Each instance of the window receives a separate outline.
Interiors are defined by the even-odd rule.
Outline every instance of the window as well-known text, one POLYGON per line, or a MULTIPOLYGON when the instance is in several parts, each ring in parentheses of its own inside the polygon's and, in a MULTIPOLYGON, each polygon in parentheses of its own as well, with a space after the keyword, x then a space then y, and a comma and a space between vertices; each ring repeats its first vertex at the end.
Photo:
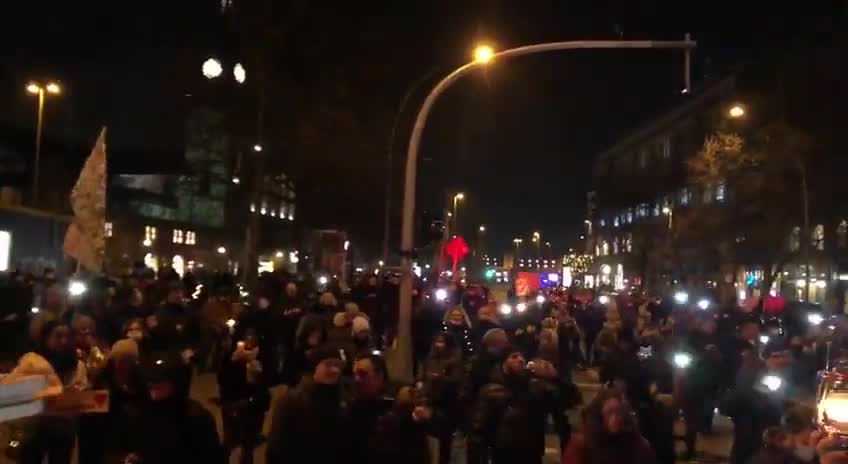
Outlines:
POLYGON ((601 256, 608 256, 609 254, 609 243, 607 240, 603 240, 601 244, 601 256))
POLYGON ((647 147, 642 147, 639 151, 638 160, 640 169, 644 169, 647 168, 649 155, 649 151, 647 147))
POLYGON ((104 236, 108 238, 108 237, 112 237, 113 233, 113 226, 112 222, 105 222, 104 225, 104 236))
POLYGON ((152 242, 156 240, 157 236, 157 229, 155 226, 151 226, 147 225, 149 226, 145 226, 145 241, 147 241, 152 242))
POLYGON ((663 139, 662 144, 662 158, 665 160, 669 160, 671 157, 671 136, 667 136, 663 139))
POLYGON ((186 231, 185 234, 185 244, 190 245, 195 245, 196 243, 196 235, 194 231, 186 231))
POLYGON ((681 206, 687 206, 689 203, 691 198, 691 194, 687 187, 680 190, 679 197, 679 202, 681 206))
POLYGON ((184 241, 184 231, 180 229, 174 229, 172 235, 172 242, 176 244, 182 244, 184 241))
POLYGON ((283 219, 285 219, 287 215, 287 205, 284 203, 282 203, 279 209, 279 217, 283 219))
POLYGON ((715 193, 715 197, 716 201, 721 202, 725 201, 726 187, 726 182, 722 179, 718 184, 715 193))
POLYGON ((600 218, 598 222, 599 227, 604 227, 605 225, 605 220, 602 218, 600 218))
POLYGON ((9 267, 10 258, 11 250, 11 242, 12 236, 9 231, 0 231, 0 271, 8 271, 9 267))
POLYGON ((796 227, 793 228, 789 238, 789 250, 793 252, 798 251, 800 247, 800 227, 796 227))
POLYGON ((616 238, 613 238, 613 254, 615 255, 619 253, 619 241, 618 237, 614 237, 616 238))
POLYGON ((624 245, 623 247, 626 252, 632 252, 632 235, 631 233, 627 233, 624 238, 624 245))
POLYGON ((846 220, 842 220, 838 226, 836 231, 837 239, 837 248, 845 248, 848 243, 848 223, 846 220))
POLYGON ((661 206, 660 202, 658 202, 654 204, 652 212, 653 216, 656 217, 660 215, 661 207, 661 206))
POLYGON ((288 218, 290 221, 293 221, 295 216, 295 205, 292 204, 291 206, 290 204, 288 218))
POLYGON ((703 191, 702 200, 704 204, 708 204, 712 202, 714 197, 713 196, 713 190, 711 186, 707 186, 703 191))
POLYGON ((628 224, 633 222, 633 209, 631 208, 632 209, 628 209, 626 213, 626 221, 628 224))
POLYGON ((601 250, 599 245, 596 245, 595 248, 595 255, 597 256, 601 256, 601 250))
POLYGON ((811 243, 814 248, 818 250, 824 250, 824 240, 825 236, 824 231, 824 226, 821 224, 819 224, 814 227, 811 239, 811 243))
POLYGON ((641 204, 637 207, 637 217, 641 218, 643 217, 647 217, 648 215, 648 205, 645 203, 641 204))
POLYGON ((614 227, 618 227, 620 226, 620 222, 619 217, 617 214, 613 219, 613 225, 614 227))

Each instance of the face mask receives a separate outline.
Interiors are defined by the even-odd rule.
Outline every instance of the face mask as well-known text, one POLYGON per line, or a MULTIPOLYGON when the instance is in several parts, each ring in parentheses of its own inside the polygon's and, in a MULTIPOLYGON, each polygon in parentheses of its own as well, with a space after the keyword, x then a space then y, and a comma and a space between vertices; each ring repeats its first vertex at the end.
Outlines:
POLYGON ((816 450, 814 447, 802 446, 795 449, 794 452, 795 456, 803 462, 811 462, 815 459, 816 455, 816 450))
POLYGON ((258 305, 260 309, 267 309, 270 305, 270 301, 265 298, 260 298, 258 302, 258 305))

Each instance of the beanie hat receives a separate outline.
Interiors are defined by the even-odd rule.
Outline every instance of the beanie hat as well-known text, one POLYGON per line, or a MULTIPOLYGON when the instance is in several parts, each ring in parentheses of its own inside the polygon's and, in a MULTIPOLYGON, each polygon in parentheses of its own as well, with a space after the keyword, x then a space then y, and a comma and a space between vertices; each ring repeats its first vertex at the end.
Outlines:
POLYGON ((137 359, 139 356, 139 350, 138 345, 134 339, 121 339, 113 345, 109 354, 109 357, 114 360, 121 360, 129 358, 137 359))
POLYGON ((370 331, 370 324, 367 318, 357 316, 357 317, 353 319, 352 326, 352 332, 355 334, 359 332, 366 331, 370 331))

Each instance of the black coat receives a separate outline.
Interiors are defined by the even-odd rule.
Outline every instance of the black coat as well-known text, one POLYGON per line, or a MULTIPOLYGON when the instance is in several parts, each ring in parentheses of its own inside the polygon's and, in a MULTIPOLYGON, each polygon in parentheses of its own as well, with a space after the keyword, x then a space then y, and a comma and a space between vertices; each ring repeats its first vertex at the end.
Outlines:
POLYGON ((394 403, 394 398, 381 396, 376 398, 354 398, 350 403, 350 412, 352 427, 348 433, 353 437, 353 453, 348 462, 361 462, 365 463, 372 462, 377 454, 375 449, 371 445, 385 438, 377 436, 377 423, 379 419, 390 411, 394 403))
POLYGON ((369 447, 374 450, 374 455, 369 462, 376 464, 429 464, 431 460, 427 438, 427 434, 433 434, 431 424, 424 424, 414 421, 411 412, 405 409, 396 408, 378 419, 376 426, 376 432, 369 447))
POLYGON ((193 400, 185 400, 164 404, 148 403, 141 409, 139 419, 134 425, 134 432, 128 436, 133 440, 128 451, 139 456, 142 464, 179 464, 187 462, 197 462, 223 464, 228 463, 227 454, 220 442, 214 418, 209 411, 193 400))
POLYGON ((310 378, 306 378, 301 384, 284 397, 274 408, 266 453, 266 463, 271 464, 286 463, 336 463, 349 462, 353 451, 352 424, 349 406, 343 399, 340 386, 315 385, 310 378))
POLYGON ((549 414, 556 416, 561 410, 557 397, 557 390, 554 385, 541 379, 513 378, 503 383, 489 384, 482 389, 470 421, 468 464, 480 464, 488 462, 488 454, 490 449, 493 456, 525 456, 529 462, 538 462, 544 454, 545 446, 546 419, 549 414))
POLYGON ((151 349, 158 351, 179 350, 198 347, 200 337, 200 326, 199 319, 190 308, 181 305, 165 304, 158 309, 155 313, 157 324, 151 331, 151 349))

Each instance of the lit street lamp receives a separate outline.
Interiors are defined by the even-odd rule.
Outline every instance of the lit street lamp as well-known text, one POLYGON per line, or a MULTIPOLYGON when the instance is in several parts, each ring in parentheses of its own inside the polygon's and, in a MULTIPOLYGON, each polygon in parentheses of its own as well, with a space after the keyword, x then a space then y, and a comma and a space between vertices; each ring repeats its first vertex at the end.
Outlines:
POLYGON ((484 232, 486 231, 486 227, 484 225, 480 225, 482 226, 479 226, 479 232, 484 232))
MULTIPOLYGON (((681 41, 570 41, 543 43, 519 47, 498 52, 480 47, 474 52, 474 60, 456 69, 437 83, 424 100, 415 120, 409 143, 405 171, 405 178, 402 214, 401 241, 401 281, 399 292, 398 344, 394 359, 398 360, 397 372, 399 377, 405 381, 412 380, 412 339, 411 341, 413 264, 416 184, 417 180, 418 154, 424 129, 430 113, 439 97, 454 83, 465 75, 478 68, 498 59, 570 49, 681 49, 686 51, 687 64, 689 51, 697 44, 689 39, 681 41)), ((689 74, 688 69, 684 69, 687 78, 689 74)))
POLYGON ((739 104, 734 104, 728 111, 728 115, 732 118, 740 118, 744 116, 745 116, 746 112, 743 106, 739 104))
POLYGON ((44 85, 34 82, 30 82, 26 88, 27 92, 38 97, 36 137, 35 144, 35 156, 33 168, 33 176, 31 196, 31 201, 33 206, 37 206, 37 200, 39 184, 39 174, 40 160, 41 142, 43 126, 43 119, 45 100, 46 94, 57 95, 61 93, 61 87, 56 82, 50 82, 44 85))
POLYGON ((666 206, 662 208, 662 213, 667 216, 668 216, 668 229, 671 230, 673 226, 673 210, 670 206, 666 206))
POLYGON ((452 197, 453 209, 453 213, 451 216, 450 211, 448 216, 453 218, 453 228, 452 232, 455 234, 459 234, 458 209, 458 202, 459 202, 465 199, 464 193, 461 192, 456 194, 452 197))

